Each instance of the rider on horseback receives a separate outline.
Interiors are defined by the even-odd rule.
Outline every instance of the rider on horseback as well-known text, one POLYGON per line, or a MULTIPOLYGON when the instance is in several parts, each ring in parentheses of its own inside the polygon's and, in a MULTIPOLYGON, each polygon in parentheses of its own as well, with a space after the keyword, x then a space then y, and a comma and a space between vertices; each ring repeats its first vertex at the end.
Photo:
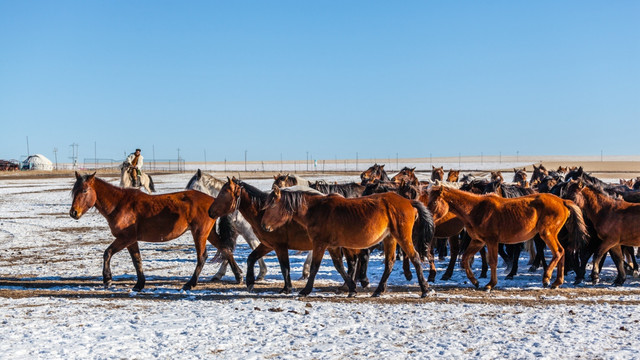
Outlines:
POLYGON ((141 184, 140 179, 141 174, 141 170, 143 163, 143 157, 140 149, 136 149, 135 152, 130 154, 125 161, 129 166, 129 170, 131 174, 133 181, 133 187, 140 187, 141 184))

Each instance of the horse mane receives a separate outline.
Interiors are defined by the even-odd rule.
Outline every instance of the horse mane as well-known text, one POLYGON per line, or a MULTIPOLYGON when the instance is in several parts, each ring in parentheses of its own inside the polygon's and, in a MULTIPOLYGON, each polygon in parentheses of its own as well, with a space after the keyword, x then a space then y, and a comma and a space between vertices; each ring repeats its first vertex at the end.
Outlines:
POLYGON ((82 190, 82 186, 84 183, 91 175, 82 175, 80 179, 77 179, 71 191, 71 194, 72 198, 76 196, 78 192, 82 190))
POLYGON ((250 198, 253 205, 260 209, 263 208, 266 201, 269 193, 263 191, 243 181, 237 180, 236 184, 241 187, 246 191, 250 198))
POLYGON ((305 195, 309 194, 316 195, 325 195, 314 189, 308 188, 308 190, 291 190, 291 188, 285 188, 280 191, 281 197, 279 201, 284 211, 290 214, 297 212, 300 207, 305 203, 305 195))
POLYGON ((367 184, 363 193, 362 192, 362 196, 373 195, 371 194, 390 192, 396 192, 398 189, 397 183, 377 181, 372 183, 367 184))
POLYGON ((530 188, 526 188, 519 185, 509 184, 503 183, 499 185, 502 192, 502 196, 505 198, 513 198, 533 194, 536 192, 530 188))
POLYGON ((361 185, 353 182, 344 184, 328 184, 323 181, 318 181, 315 183, 309 184, 311 188, 320 192, 324 194, 340 194, 346 198, 350 198, 362 196, 361 189, 361 185))

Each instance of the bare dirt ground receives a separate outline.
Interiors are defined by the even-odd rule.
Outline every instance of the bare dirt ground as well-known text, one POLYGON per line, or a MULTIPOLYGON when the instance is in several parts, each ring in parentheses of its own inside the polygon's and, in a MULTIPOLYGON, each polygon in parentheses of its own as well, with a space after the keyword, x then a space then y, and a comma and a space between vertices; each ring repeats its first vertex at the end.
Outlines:
MULTIPOLYGON (((640 295, 640 289, 634 288, 622 292, 617 290, 590 287, 578 288, 540 289, 498 288, 490 292, 472 288, 467 285, 459 286, 447 286, 435 285, 430 287, 434 291, 426 298, 417 298, 420 289, 416 286, 389 286, 387 292, 378 298, 370 297, 374 289, 370 287, 366 289, 358 288, 358 295, 354 298, 349 298, 334 285, 328 285, 320 282, 315 287, 313 296, 293 298, 308 302, 368 303, 381 304, 420 303, 428 302, 453 304, 457 303, 480 304, 538 306, 567 304, 574 305, 612 304, 640 305, 640 300, 629 300, 629 296, 640 295), (623 300, 614 299, 621 296, 627 297, 623 300)), ((184 299, 185 293, 170 294, 157 294, 153 292, 154 287, 180 289, 184 282, 183 279, 169 279, 147 282, 145 292, 131 293, 126 290, 133 288, 134 281, 117 281, 114 288, 119 291, 103 290, 101 278, 76 278, 34 281, 8 278, 0 279, 0 288, 21 287, 17 290, 0 289, 0 297, 16 299, 34 297, 44 297, 137 300, 144 299, 154 301, 170 301, 184 299), (74 288, 91 288, 93 291, 79 291, 74 288)), ((258 297, 265 299, 290 301, 293 297, 279 294, 280 285, 257 283, 253 292, 246 291, 246 285, 224 282, 200 282, 196 290, 213 290, 217 293, 197 294, 190 292, 190 296, 203 300, 229 300, 258 297)), ((294 288, 300 290, 305 286, 305 280, 294 281, 294 288)))

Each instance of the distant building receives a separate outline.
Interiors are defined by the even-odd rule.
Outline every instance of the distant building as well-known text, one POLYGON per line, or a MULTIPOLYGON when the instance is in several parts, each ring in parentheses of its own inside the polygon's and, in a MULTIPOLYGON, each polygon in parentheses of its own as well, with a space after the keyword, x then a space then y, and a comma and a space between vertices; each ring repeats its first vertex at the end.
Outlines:
POLYGON ((22 162, 22 170, 34 170, 53 171, 53 163, 49 159, 44 156, 40 154, 35 154, 30 156, 22 162))

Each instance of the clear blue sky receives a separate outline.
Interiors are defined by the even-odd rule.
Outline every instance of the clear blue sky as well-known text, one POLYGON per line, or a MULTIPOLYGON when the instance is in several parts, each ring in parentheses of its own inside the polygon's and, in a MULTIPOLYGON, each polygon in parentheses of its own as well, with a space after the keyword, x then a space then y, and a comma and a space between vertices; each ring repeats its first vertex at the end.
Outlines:
POLYGON ((26 154, 26 136, 32 152, 52 157, 56 146, 59 160, 71 156, 71 143, 79 143, 79 159, 93 157, 95 142, 99 158, 118 158, 139 146, 148 158, 154 146, 156 158, 177 158, 177 148, 187 161, 209 160, 242 160, 247 149, 249 160, 303 159, 308 151, 317 159, 368 157, 401 157, 493 154, 550 155, 640 154, 640 1, 628 1, 234 1, 0 1, 0 158, 19 158, 26 154))

